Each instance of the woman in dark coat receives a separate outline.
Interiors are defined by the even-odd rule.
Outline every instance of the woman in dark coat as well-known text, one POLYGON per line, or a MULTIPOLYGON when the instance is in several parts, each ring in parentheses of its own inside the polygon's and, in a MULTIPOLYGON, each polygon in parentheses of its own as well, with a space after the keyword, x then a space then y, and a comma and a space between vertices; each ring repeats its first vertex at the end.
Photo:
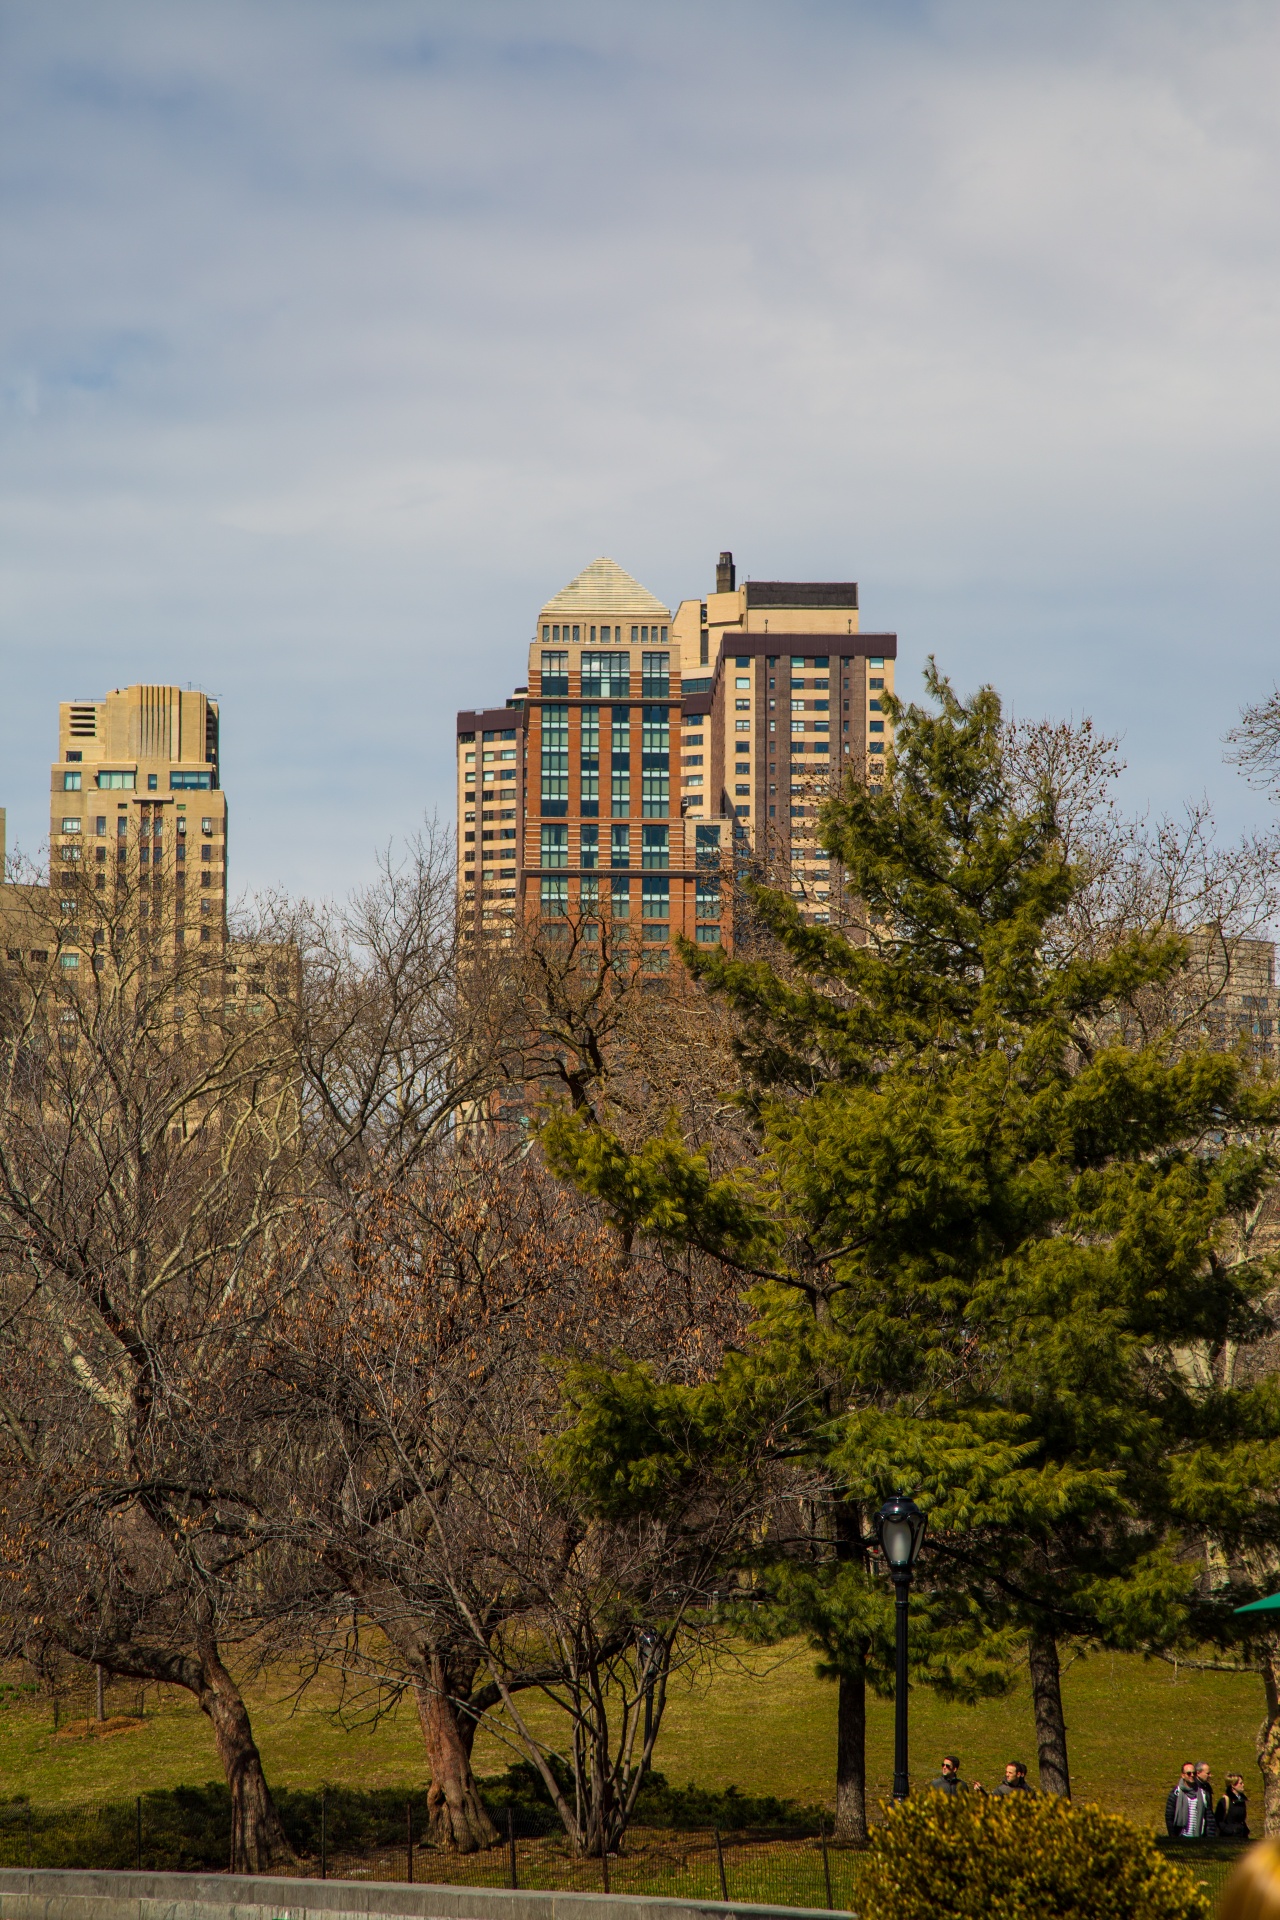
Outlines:
POLYGON ((1247 1799, 1242 1776, 1235 1774, 1227 1774, 1225 1784, 1225 1790, 1217 1805, 1216 1818, 1218 1837, 1247 1840, 1249 1836, 1247 1817, 1247 1799))

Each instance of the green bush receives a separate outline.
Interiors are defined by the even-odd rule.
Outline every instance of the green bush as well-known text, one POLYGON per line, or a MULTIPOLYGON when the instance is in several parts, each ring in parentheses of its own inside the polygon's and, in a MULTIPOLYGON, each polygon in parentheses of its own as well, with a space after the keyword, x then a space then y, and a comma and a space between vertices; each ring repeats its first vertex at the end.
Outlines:
POLYGON ((1076 1808, 1053 1796, 999 1797, 959 1792, 955 1795, 928 1794, 890 1810, 872 1836, 859 1889, 863 1920, 1040 1920, 1190 1920, 1209 1920, 1210 1908, 1203 1890, 1187 1871, 1163 1861, 1149 1841, 1123 1819, 1091 1807, 1076 1808))

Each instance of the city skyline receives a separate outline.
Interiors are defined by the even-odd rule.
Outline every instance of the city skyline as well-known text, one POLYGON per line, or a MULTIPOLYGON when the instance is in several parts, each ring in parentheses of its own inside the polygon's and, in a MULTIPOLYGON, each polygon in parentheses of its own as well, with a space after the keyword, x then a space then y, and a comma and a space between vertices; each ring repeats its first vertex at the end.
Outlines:
POLYGON ((914 694, 930 652, 963 690, 990 679, 1023 717, 1091 715, 1130 764, 1119 797, 1135 812, 1210 793, 1232 833, 1268 812, 1223 759, 1222 734, 1274 681, 1275 557, 1268 510, 1280 463, 1280 405, 1269 321, 1278 293, 1280 23, 1271 11, 928 5, 656 6, 629 15, 575 5, 422 10, 409 4, 178 10, 136 0, 102 11, 72 0, 63 8, 5 10, 5 314, 0 326, 0 643, 6 667, 0 770, 11 844, 35 853, 48 828, 40 794, 57 702, 136 682, 191 683, 218 698, 226 720, 225 775, 238 809, 236 887, 341 894, 370 874, 376 851, 453 808, 453 712, 503 698, 532 607, 604 552, 672 607, 718 549, 733 548, 759 578, 857 577, 865 626, 900 634, 900 692, 914 694))

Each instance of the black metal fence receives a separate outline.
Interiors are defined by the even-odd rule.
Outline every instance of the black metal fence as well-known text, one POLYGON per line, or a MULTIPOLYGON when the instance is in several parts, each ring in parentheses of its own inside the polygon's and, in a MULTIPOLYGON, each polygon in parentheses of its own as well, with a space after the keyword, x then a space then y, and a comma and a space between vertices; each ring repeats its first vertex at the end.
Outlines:
MULTIPOLYGON (((380 1834, 351 1833, 338 1796, 332 1815, 326 1795, 316 1796, 318 1815, 302 1820, 285 1818, 298 1863, 279 1870, 293 1877, 621 1893, 849 1911, 861 1855, 836 1844, 825 1832, 676 1830, 634 1827, 619 1851, 603 1859, 577 1853, 561 1835, 525 1831, 511 1810, 498 1814, 499 1843, 469 1856, 434 1848, 421 1836, 426 1814, 421 1802, 405 1801, 398 1834, 383 1817, 380 1834)), ((226 1870, 230 1836, 210 1803, 194 1790, 184 1805, 169 1794, 90 1806, 36 1806, 23 1801, 0 1806, 0 1866, 168 1871, 226 1870)))

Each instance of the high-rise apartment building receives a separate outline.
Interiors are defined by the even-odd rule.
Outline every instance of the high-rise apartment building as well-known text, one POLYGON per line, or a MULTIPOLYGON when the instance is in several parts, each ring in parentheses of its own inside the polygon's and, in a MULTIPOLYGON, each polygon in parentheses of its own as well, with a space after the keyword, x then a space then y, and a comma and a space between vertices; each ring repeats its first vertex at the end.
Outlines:
POLYGON ((71 881, 80 921, 91 919, 91 899, 101 895, 105 909, 123 899, 134 901, 139 932, 162 948, 226 942, 227 807, 219 782, 219 717, 217 704, 202 693, 169 686, 136 685, 109 693, 104 700, 63 702, 59 711, 59 754, 51 776, 50 883, 56 889, 71 881))
POLYGON ((503 707, 458 714, 459 893, 471 925, 496 930, 521 917, 544 925, 609 926, 616 951, 624 945, 658 967, 676 931, 706 944, 729 938, 721 908, 721 866, 736 849, 790 865, 796 890, 815 919, 828 912, 830 865, 812 841, 818 798, 850 770, 875 782, 889 730, 882 696, 891 689, 896 636, 859 634, 855 583, 737 582, 731 553, 721 554, 714 594, 682 602, 674 613, 609 559, 598 559, 542 608, 528 655, 528 680, 503 707))

